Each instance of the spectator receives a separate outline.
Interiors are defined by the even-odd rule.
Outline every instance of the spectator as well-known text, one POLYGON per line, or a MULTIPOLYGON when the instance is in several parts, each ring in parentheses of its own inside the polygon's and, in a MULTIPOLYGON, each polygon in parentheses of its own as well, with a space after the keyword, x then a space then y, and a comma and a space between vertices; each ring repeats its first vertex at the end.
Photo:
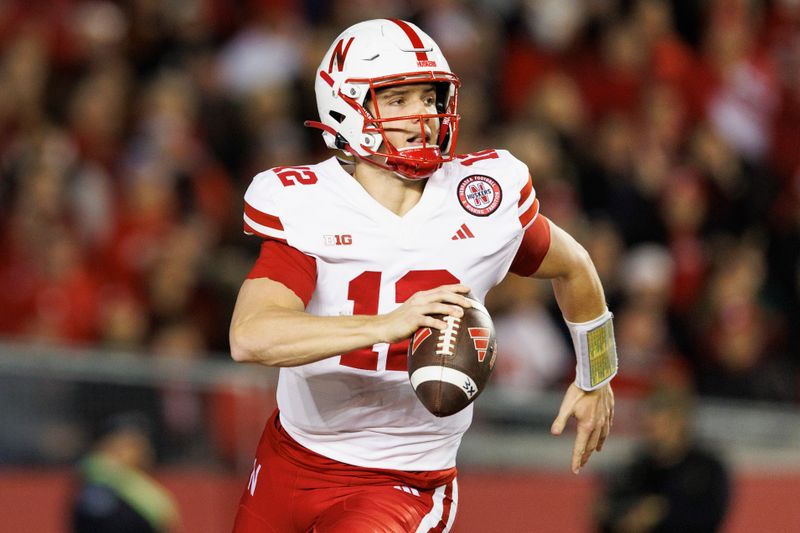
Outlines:
POLYGON ((166 533, 176 529, 178 518, 177 508, 172 496, 146 472, 153 463, 153 450, 147 422, 138 414, 127 413, 115 416, 108 420, 92 450, 81 463, 79 468, 80 484, 75 500, 71 504, 72 532, 77 533, 166 533))
MULTIPOLYGON (((174 365, 165 367, 173 369, 167 374, 169 380, 159 389, 161 414, 159 418, 163 420, 162 436, 165 459, 175 461, 186 461, 198 457, 209 456, 203 446, 206 441, 203 436, 208 430, 206 423, 207 415, 204 399, 197 389, 187 382, 183 374, 187 366, 174 365)), ((206 351, 200 329, 189 320, 162 326, 155 334, 151 350, 155 356, 165 362, 177 363, 181 361, 189 362, 203 356, 206 351)))
POLYGON ((784 344, 787 325, 760 300, 765 278, 764 251, 752 243, 746 243, 730 244, 718 254, 720 259, 709 283, 708 306, 700 326, 701 352, 707 355, 698 368, 698 381, 701 392, 708 395, 756 400, 796 400, 796 384, 784 353, 784 344))
POLYGON ((493 376, 493 383, 512 399, 524 403, 543 391, 560 384, 573 369, 571 351, 558 323, 548 313, 542 288, 536 281, 516 276, 510 276, 493 293, 491 302, 499 347, 501 352, 493 376))
POLYGON ((719 530, 727 513, 730 495, 730 482, 726 467, 715 454, 700 446, 694 436, 692 426, 692 397, 683 389, 662 389, 651 395, 646 402, 646 414, 640 418, 643 423, 644 439, 641 449, 630 463, 608 480, 605 492, 597 508, 597 525, 600 530, 607 533, 665 533, 669 532, 696 533, 712 533, 719 530))
POLYGON ((774 65, 770 57, 758 46, 757 39, 763 17, 762 3, 754 3, 743 0, 715 0, 711 5, 706 47, 706 59, 710 68, 718 77, 718 84, 710 92, 707 111, 711 124, 723 138, 749 161, 760 161, 767 155, 772 117, 778 104, 778 87, 774 65))

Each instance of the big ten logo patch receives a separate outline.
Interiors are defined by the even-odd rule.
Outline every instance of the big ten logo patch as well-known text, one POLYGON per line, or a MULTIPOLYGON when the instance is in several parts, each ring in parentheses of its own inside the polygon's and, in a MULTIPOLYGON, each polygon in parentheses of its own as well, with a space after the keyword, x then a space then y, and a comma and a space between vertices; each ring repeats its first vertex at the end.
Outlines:
POLYGON ((323 235, 324 244, 327 246, 344 246, 351 245, 353 241, 352 235, 348 234, 336 234, 334 235, 323 235))

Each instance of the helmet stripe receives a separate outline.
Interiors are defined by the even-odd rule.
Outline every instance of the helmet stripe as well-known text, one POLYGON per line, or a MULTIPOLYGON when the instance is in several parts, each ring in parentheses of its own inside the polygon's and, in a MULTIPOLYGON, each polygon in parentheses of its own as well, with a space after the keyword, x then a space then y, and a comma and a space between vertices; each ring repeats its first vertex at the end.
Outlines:
POLYGON ((326 71, 322 70, 319 73, 320 77, 331 87, 335 86, 334 85, 334 81, 330 75, 326 72, 326 71))
MULTIPOLYGON (((407 22, 397 19, 388 19, 397 25, 405 32, 414 48, 420 50, 425 47, 420 37, 413 28, 407 22)), ((428 57, 426 51, 417 51, 416 56, 418 61, 427 61, 428 57)))

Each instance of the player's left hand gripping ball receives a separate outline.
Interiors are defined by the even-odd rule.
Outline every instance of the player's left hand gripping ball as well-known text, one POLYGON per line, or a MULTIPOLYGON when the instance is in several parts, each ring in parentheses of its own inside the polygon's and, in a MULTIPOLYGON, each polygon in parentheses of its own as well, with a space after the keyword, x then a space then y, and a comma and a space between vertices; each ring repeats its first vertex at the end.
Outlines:
POLYGON ((449 316, 435 316, 447 323, 447 328, 443 330, 425 327, 419 329, 410 340, 408 352, 408 368, 410 380, 418 398, 431 413, 439 417, 450 416, 460 411, 477 398, 487 384, 496 360, 496 337, 493 322, 486 308, 471 296, 466 295, 472 302, 472 307, 465 310, 461 319, 449 316))

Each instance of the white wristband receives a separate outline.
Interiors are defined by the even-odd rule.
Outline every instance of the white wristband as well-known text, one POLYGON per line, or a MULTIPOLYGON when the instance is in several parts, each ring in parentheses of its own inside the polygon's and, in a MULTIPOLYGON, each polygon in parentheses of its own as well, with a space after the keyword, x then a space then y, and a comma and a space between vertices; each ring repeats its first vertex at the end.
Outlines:
POLYGON ((581 390, 590 391, 602 387, 612 379, 617 374, 618 366, 618 360, 611 312, 607 308, 604 313, 591 321, 580 323, 573 323, 565 320, 571 335, 577 359, 576 372, 576 384, 581 390))

